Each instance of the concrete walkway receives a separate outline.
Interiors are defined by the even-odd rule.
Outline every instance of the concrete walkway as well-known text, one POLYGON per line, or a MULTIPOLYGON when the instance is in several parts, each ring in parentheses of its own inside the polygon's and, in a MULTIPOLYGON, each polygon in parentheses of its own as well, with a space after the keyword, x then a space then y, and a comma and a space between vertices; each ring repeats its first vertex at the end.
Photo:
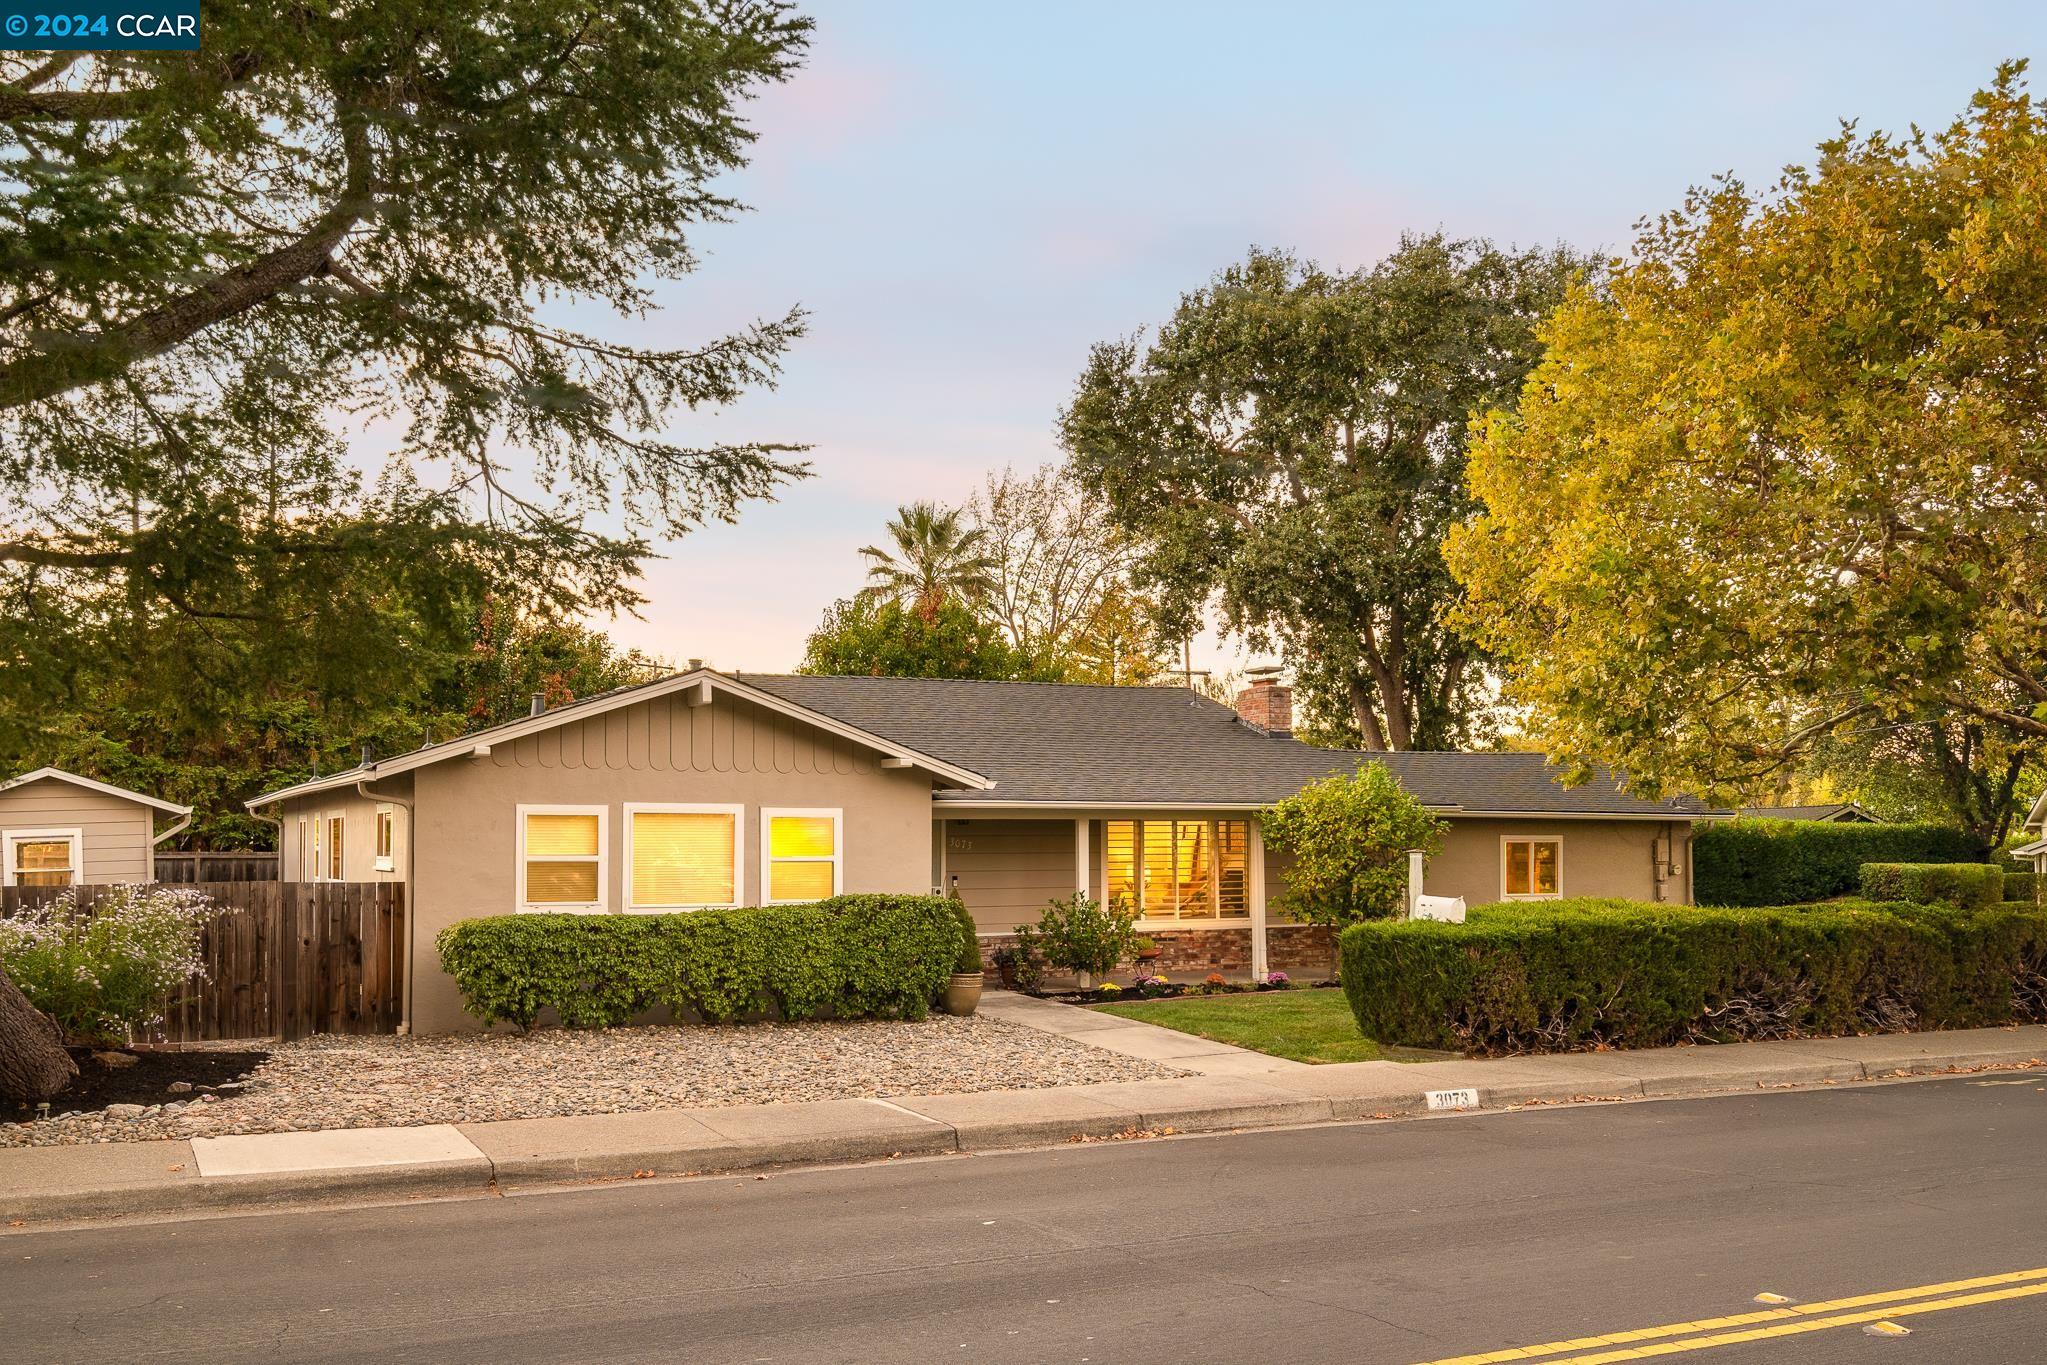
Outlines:
POLYGON ((1310 1070, 1309 1064, 1273 1056, 1130 1019, 1008 991, 992 991, 984 994, 979 1013, 1011 1024, 1070 1038, 1101 1049, 1206 1075, 1219 1076, 1258 1076, 1310 1070))
POLYGON ((1507 1109, 1535 1105, 1843 1084, 1931 1074, 2047 1067, 2047 1026, 1413 1064, 1371 1062, 1316 1066, 1286 1062, 1069 1006, 992 993, 983 1004, 991 1015, 1202 1073, 1182 1078, 1024 1090, 613 1114, 452 1125, 240 1136, 184 1141, 0 1149, 0 1225, 269 1204, 497 1193, 543 1185, 1038 1146, 1085 1140, 1406 1117, 1436 1110, 1507 1109))

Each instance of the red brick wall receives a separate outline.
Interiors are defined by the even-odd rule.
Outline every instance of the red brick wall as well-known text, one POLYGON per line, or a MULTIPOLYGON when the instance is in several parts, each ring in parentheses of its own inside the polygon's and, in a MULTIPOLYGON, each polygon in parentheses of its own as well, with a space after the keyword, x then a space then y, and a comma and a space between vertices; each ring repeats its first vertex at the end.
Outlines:
MULTIPOLYGON (((1251 978, 1251 931, 1248 927, 1151 931, 1146 934, 1160 951, 1160 956, 1141 965, 1125 962, 1114 975, 1121 980, 1148 972, 1178 977, 1218 973, 1235 981, 1251 978)), ((1335 975, 1334 931, 1326 926, 1277 925, 1268 927, 1268 969, 1285 972, 1296 980, 1320 980, 1335 975)), ((998 948, 1015 946, 1014 935, 983 935, 980 942, 992 986, 998 982, 993 955, 998 948)), ((1048 983, 1064 982, 1048 975, 1048 983)))

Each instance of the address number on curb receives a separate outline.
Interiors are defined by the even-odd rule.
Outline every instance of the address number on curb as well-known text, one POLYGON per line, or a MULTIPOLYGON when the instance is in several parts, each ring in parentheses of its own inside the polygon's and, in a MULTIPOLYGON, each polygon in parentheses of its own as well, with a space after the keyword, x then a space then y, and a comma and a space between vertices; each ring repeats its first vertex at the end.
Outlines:
POLYGON ((1424 1092, 1427 1109, 1433 1111, 1469 1109, 1479 1107, 1479 1094, 1475 1087, 1424 1092))

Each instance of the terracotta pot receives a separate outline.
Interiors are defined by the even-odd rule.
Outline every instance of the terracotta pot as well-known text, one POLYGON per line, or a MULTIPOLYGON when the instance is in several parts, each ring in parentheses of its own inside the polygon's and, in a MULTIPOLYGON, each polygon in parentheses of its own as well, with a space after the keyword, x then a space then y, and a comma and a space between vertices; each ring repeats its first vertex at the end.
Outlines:
POLYGON ((961 1017, 969 1016, 975 1013, 983 989, 984 973, 959 973, 951 976, 945 994, 945 1007, 948 1014, 961 1017))

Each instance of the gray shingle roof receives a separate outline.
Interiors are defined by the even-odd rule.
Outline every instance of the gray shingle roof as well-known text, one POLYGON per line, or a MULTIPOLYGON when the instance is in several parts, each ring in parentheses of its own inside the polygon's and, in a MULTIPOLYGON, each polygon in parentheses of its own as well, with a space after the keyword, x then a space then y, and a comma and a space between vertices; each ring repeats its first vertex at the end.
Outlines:
POLYGON ((1878 823, 1877 818, 1855 802, 1809 805, 1747 807, 1740 810, 1741 817, 1816 822, 1859 822, 1878 823))
POLYGON ((964 800, 1054 804, 1266 804, 1295 793, 1308 782, 1376 760, 1387 763, 1406 788, 1429 806, 1489 812, 1688 817, 1710 813, 1709 806, 1687 797, 1654 802, 1626 795, 1604 771, 1576 788, 1565 788, 1540 754, 1516 752, 1375 754, 1319 748, 1262 733, 1241 722, 1231 709, 1181 689, 893 678, 735 674, 738 681, 996 780, 991 792, 939 791, 939 803, 964 800))

